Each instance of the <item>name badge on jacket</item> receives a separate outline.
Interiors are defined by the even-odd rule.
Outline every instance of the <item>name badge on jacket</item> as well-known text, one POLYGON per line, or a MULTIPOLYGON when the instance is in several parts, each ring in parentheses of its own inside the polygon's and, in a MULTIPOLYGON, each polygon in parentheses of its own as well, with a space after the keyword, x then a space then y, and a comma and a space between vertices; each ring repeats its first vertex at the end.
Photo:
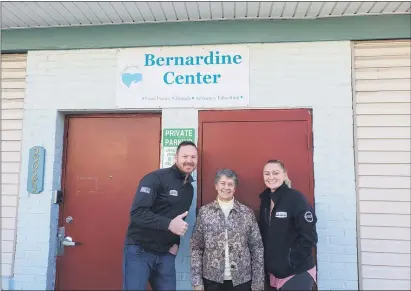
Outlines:
POLYGON ((178 191, 176 190, 170 190, 169 193, 169 195, 174 196, 178 196, 178 191))
POLYGON ((276 212, 275 217, 278 218, 287 218, 287 212, 276 212))

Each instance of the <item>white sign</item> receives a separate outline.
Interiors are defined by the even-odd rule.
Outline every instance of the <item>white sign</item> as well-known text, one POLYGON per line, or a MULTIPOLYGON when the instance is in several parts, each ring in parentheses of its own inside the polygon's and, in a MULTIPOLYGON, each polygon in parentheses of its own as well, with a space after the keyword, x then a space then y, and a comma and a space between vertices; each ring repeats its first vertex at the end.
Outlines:
POLYGON ((224 46, 197 46, 183 47, 118 49, 118 65, 116 103, 117 108, 156 108, 179 107, 232 107, 247 106, 249 102, 249 47, 245 45, 228 45, 224 46))
POLYGON ((164 147, 163 150, 162 164, 162 168, 170 167, 173 166, 176 152, 176 147, 164 147))

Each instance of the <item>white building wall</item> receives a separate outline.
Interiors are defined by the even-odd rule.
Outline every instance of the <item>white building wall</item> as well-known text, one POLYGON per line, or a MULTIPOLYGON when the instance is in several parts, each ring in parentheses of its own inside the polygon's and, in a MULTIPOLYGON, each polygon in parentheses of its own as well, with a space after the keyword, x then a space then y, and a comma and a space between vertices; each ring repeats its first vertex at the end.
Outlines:
MULTIPOLYGON (((250 108, 313 108, 313 114, 315 199, 317 214, 319 218, 318 229, 319 238, 318 251, 318 280, 320 289, 357 289, 357 273, 356 224, 356 201, 354 171, 351 75, 351 48, 349 42, 250 44, 250 108)), ((15 274, 15 287, 20 289, 53 288, 54 281, 56 232, 57 228, 57 208, 51 206, 51 191, 60 188, 63 124, 61 111, 115 111, 117 50, 104 50, 86 50, 29 52, 28 66, 26 114, 24 122, 23 155, 22 168, 27 167, 28 149, 34 145, 43 145, 46 149, 45 191, 40 195, 28 196, 23 186, 20 191, 18 243, 15 274), (37 221, 37 234, 28 226, 31 221, 37 221), (35 260, 27 261, 28 255, 35 256, 35 260)), ((163 109, 162 128, 181 126, 198 128, 197 109, 163 109)), ((188 243, 187 238, 182 241, 182 251, 177 259, 178 289, 190 289, 188 243)), ((188 221, 193 225, 195 217, 193 206, 188 221)), ((27 173, 23 173, 21 184, 25 183, 27 173)))
POLYGON ((358 184, 360 237, 359 241, 361 248, 361 272, 362 286, 364 290, 411 290, 411 102, 411 40, 400 41, 390 40, 391 41, 355 42, 353 48, 355 72, 355 104, 356 140, 358 184))
POLYGON ((2 278, 2 290, 10 289, 9 280, 13 275, 13 267, 16 238, 17 214, 20 174, 21 152, 21 145, 24 109, 23 111, 26 82, 26 54, 2 54, 1 57, 1 207, 1 238, 2 244, 1 248, 2 278))

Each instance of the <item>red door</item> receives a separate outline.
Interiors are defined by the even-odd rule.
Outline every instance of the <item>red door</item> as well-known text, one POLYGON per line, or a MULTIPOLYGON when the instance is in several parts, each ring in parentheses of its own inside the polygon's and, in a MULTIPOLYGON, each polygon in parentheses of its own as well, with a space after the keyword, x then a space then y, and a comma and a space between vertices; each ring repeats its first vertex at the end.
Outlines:
POLYGON ((217 194, 214 185, 214 176, 219 168, 230 168, 236 171, 239 177, 239 185, 236 191, 235 196, 239 201, 251 207, 257 214, 260 201, 258 195, 265 189, 262 172, 265 162, 270 159, 280 159, 285 163, 293 187, 303 192, 313 204, 313 180, 311 114, 310 110, 237 110, 233 111, 199 111, 199 144, 201 156, 199 170, 199 207, 215 199, 217 194))
POLYGON ((64 247, 64 255, 57 257, 57 282, 56 286, 58 290, 122 290, 122 253, 131 205, 139 180, 147 173, 158 168, 160 163, 159 158, 160 149, 161 115, 148 114, 136 115, 71 117, 67 118, 67 137, 65 151, 65 173, 63 177, 64 191, 64 199, 60 214, 60 226, 65 227, 65 234, 80 244, 73 247, 64 247))

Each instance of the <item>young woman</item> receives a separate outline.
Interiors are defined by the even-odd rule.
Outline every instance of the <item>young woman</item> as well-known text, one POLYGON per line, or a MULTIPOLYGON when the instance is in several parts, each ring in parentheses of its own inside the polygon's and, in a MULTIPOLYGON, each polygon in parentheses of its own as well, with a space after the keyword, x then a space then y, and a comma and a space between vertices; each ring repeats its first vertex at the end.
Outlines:
POLYGON ((200 208, 194 231, 191 238, 191 260, 192 284, 195 290, 223 291, 238 290, 264 290, 264 251, 260 231, 254 213, 250 208, 239 202, 233 197, 238 183, 238 178, 234 171, 226 169, 217 172, 215 179, 215 188, 217 192, 216 200, 200 208))
POLYGON ((312 286, 316 279, 316 268, 312 252, 317 243, 316 223, 317 219, 315 213, 303 194, 296 190, 291 188, 286 169, 283 163, 278 160, 270 160, 265 165, 263 171, 264 182, 267 188, 264 192, 260 194, 261 203, 260 208, 260 225, 265 251, 265 269, 269 278, 270 286, 280 290, 312 290, 312 286))

